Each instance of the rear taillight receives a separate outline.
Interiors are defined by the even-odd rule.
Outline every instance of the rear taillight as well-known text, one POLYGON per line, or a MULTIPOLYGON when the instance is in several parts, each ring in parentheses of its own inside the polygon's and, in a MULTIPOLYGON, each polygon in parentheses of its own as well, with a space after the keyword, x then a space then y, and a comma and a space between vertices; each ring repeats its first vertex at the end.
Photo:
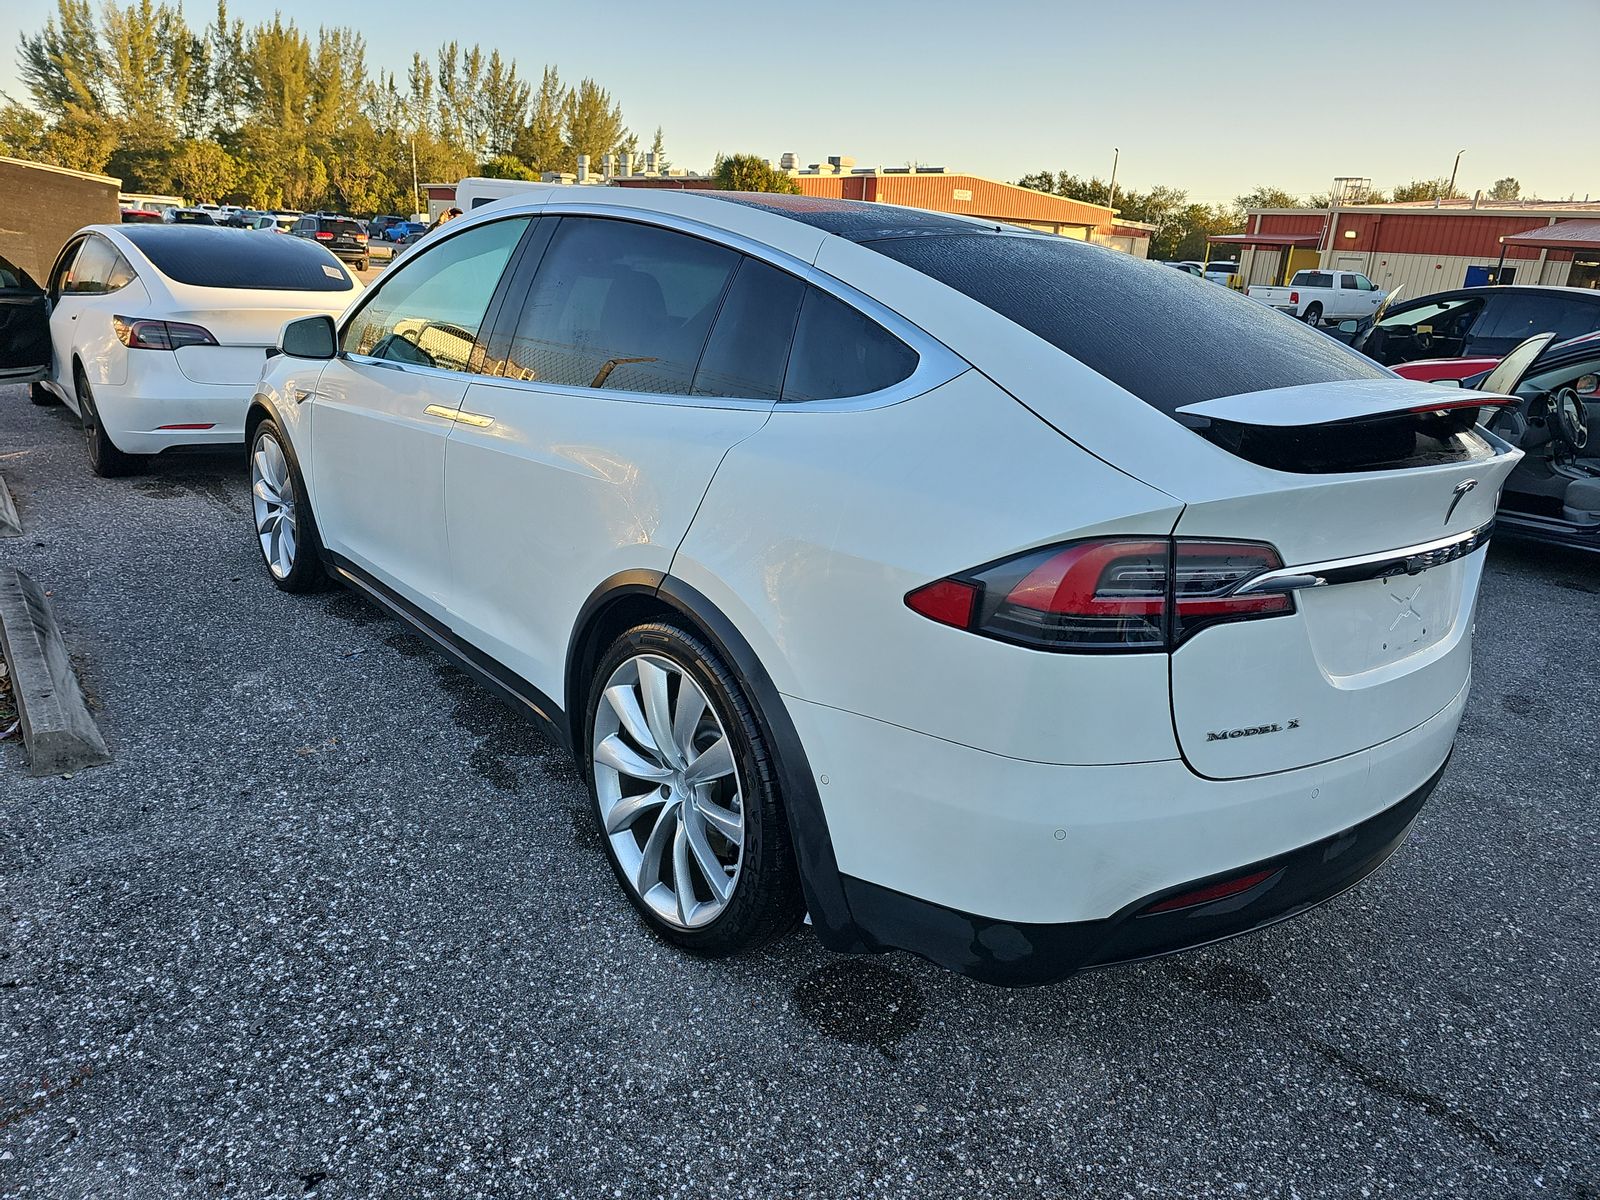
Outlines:
POLYGON ((334 234, 330 231, 316 231, 313 237, 317 240, 333 240, 334 234))
POLYGON ((1281 615, 1294 611, 1290 593, 1256 589, 1247 595, 1236 594, 1244 583, 1284 564, 1270 545, 1251 542, 1143 538, 1091 540, 1047 547, 930 583, 905 595, 906 606, 930 620, 992 638, 1035 648, 1066 652, 1131 652, 1172 650, 1207 625, 1281 615))
POLYGON ((131 349, 174 350, 189 346, 218 344, 212 333, 203 327, 192 324, 118 316, 112 318, 115 333, 123 345, 131 349))
POLYGON ((1292 304, 1298 304, 1299 300, 1298 291, 1292 291, 1291 293, 1290 300, 1292 304))

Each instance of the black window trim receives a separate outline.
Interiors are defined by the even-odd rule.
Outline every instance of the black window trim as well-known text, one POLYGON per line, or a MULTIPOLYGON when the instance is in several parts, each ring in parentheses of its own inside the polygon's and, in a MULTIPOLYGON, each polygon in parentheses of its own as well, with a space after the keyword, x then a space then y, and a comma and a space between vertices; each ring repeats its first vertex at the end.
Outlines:
MULTIPOLYGON (((505 298, 515 285, 522 258, 541 223, 538 212, 523 211, 499 216, 495 220, 478 222, 452 229, 429 247, 427 253, 435 252, 442 245, 477 228, 505 221, 527 221, 527 227, 512 249, 480 324, 468 359, 482 362, 488 348, 486 333, 496 327, 505 298)), ((388 283, 405 269, 421 259, 422 254, 405 255, 398 263, 389 267, 375 284, 367 290, 336 326, 337 358, 344 361, 415 373, 454 378, 478 379, 499 378, 481 373, 402 362, 349 352, 343 349, 345 337, 351 326, 388 283)))
MULTIPOLYGON (((791 401, 757 398, 671 394, 573 386, 542 381, 523 381, 497 375, 474 376, 495 385, 570 396, 715 409, 780 409, 786 412, 845 411, 886 407, 934 390, 972 368, 953 351, 897 313, 839 279, 776 248, 734 232, 688 218, 647 209, 588 202, 556 203, 508 215, 559 218, 565 216, 627 220, 706 240, 794 276, 861 313, 908 346, 917 358, 917 366, 902 380, 876 392, 833 399, 791 401)), ((514 293, 504 296, 485 350, 485 358, 496 361, 511 337, 512 314, 519 312, 539 262, 512 264, 518 276, 514 293)), ((468 228, 487 222, 472 221, 468 228)), ((552 234, 556 220, 548 221, 552 234)))

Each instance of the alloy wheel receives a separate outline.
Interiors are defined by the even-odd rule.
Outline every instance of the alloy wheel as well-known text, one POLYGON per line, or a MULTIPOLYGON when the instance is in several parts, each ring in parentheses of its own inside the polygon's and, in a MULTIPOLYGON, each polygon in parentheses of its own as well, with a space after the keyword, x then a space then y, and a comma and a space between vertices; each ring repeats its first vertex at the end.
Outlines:
POLYGON ((262 552, 269 568, 277 579, 285 579, 294 568, 299 539, 298 523, 293 485, 287 458, 277 439, 264 433, 257 441, 251 457, 251 490, 255 521, 262 552))
POLYGON ((738 881, 744 853, 745 807, 732 745, 722 722, 699 684, 678 664, 660 655, 640 654, 623 661, 606 681, 594 717, 591 750, 601 823, 626 881, 643 903, 664 922, 679 929, 698 929, 715 920, 727 907, 738 881))

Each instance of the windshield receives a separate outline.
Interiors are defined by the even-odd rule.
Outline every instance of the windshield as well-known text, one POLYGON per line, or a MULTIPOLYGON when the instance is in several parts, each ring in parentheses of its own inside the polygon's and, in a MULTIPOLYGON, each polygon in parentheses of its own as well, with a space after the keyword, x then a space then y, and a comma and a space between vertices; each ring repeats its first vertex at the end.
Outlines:
POLYGON ((1391 313, 1378 322, 1378 327, 1386 329, 1414 327, 1448 320, 1453 323, 1475 310, 1483 301, 1478 297, 1463 297, 1430 302, 1391 313))

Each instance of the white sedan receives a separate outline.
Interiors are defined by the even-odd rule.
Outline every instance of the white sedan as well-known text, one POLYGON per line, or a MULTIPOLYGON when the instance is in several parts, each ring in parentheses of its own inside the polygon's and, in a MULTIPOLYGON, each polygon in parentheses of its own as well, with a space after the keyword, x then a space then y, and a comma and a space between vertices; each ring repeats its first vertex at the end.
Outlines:
POLYGON ((357 278, 324 247, 294 238, 250 238, 233 229, 153 225, 89 226, 68 240, 45 284, 49 300, 30 320, 48 323, 48 330, 29 330, 38 362, 19 363, 33 380, 32 399, 41 405, 63 399, 82 419, 91 467, 102 476, 125 475, 143 459, 175 446, 240 443, 244 437, 244 419, 261 369, 285 322, 308 314, 339 314, 361 289, 357 278))
POLYGON ((427 237, 338 320, 316 315, 288 324, 248 419, 254 515, 266 572, 289 592, 338 578, 387 604, 577 755, 612 869, 648 925, 675 944, 711 956, 752 949, 810 916, 820 942, 837 950, 907 949, 975 977, 1018 985, 1213 941, 1287 918, 1353 886, 1397 848, 1444 767, 1467 699, 1473 614, 1497 493, 1520 453, 1474 424, 1478 408, 1503 399, 1400 379, 1323 335, 1228 290, 1091 244, 886 205, 795 196, 554 186, 483 207, 427 237))

